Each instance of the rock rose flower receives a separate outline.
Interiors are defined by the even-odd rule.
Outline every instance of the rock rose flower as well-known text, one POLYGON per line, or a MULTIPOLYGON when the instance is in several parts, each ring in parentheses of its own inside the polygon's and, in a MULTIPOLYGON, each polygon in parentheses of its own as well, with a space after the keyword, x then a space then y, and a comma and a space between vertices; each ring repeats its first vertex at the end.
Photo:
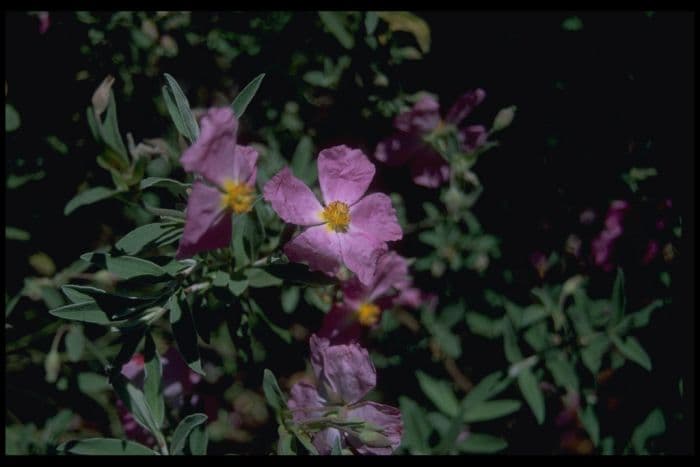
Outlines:
POLYGON ((400 411, 396 408, 370 401, 360 402, 376 384, 376 371, 371 361, 367 350, 354 343, 347 345, 331 345, 327 339, 313 335, 310 340, 311 354, 311 362, 317 382, 317 386, 301 380, 291 388, 291 397, 287 404, 292 411, 295 423, 306 424, 320 419, 333 420, 338 427, 325 428, 314 435, 312 442, 320 454, 328 455, 338 439, 342 448, 347 448, 358 454, 390 455, 400 444, 403 428, 400 411), (374 430, 366 428, 342 428, 349 426, 343 423, 351 421, 365 422, 373 425, 374 430))
POLYGON ((307 262, 311 270, 319 270, 329 275, 335 275, 341 263, 356 274, 362 284, 369 284, 374 274, 379 257, 387 251, 386 242, 402 239, 402 233, 389 197, 381 193, 374 193, 363 197, 375 173, 375 167, 361 151, 342 145, 321 150, 317 162, 323 207, 312 191, 287 168, 280 171, 264 186, 264 199, 271 203, 273 209, 286 222, 308 227, 299 235, 284 246, 284 253, 294 262, 307 262))
POLYGON ((238 122, 232 110, 227 107, 210 109, 201 119, 201 132, 196 142, 185 151, 180 160, 185 170, 200 175, 204 181, 197 180, 193 183, 186 210, 186 224, 176 257, 180 259, 190 257, 201 251, 210 250, 223 247, 230 243, 232 231, 231 214, 242 214, 251 210, 254 198, 254 187, 257 170, 256 165, 258 154, 254 148, 236 144, 236 137, 238 122))
MULTIPOLYGON (((440 118, 439 103, 432 97, 426 96, 420 99, 409 111, 399 114, 394 121, 394 127, 397 131, 394 135, 379 143, 375 151, 375 158, 391 166, 410 164, 413 180, 416 184, 431 188, 437 187, 448 180, 450 172, 448 162, 424 140, 425 136, 448 125, 458 126, 487 95, 483 89, 476 89, 461 96, 449 110, 444 120, 440 118)), ((471 125, 458 130, 458 138, 463 152, 470 152, 485 143, 488 133, 483 125, 471 125)))
POLYGON ((424 293, 419 289, 412 287, 412 279, 408 273, 408 263, 406 259, 394 252, 388 252, 379 259, 375 275, 369 285, 364 285, 354 277, 342 284, 343 301, 335 304, 325 316, 322 327, 318 335, 329 339, 333 343, 346 343, 358 339, 362 333, 363 328, 374 326, 380 319, 382 311, 399 305, 417 308, 424 303, 434 307, 435 297, 424 293))

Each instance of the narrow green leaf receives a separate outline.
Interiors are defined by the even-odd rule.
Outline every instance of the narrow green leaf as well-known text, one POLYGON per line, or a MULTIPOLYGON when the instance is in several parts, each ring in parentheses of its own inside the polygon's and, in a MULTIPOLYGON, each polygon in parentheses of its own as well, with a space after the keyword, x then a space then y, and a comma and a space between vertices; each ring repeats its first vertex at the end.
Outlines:
POLYGON ((144 353, 144 370, 145 374, 144 385, 144 393, 146 402, 158 427, 161 428, 163 424, 165 412, 164 400, 162 392, 162 365, 156 350, 155 344, 150 333, 146 333, 144 353))
POLYGON ((80 372, 77 377, 78 386, 81 392, 88 394, 92 394, 104 391, 111 388, 107 378, 105 375, 91 372, 80 372))
POLYGON ((104 311, 94 302, 73 303, 56 308, 48 311, 50 314, 59 318, 75 321, 104 325, 111 325, 115 323, 110 320, 104 311))
POLYGON ((277 455, 297 455, 293 445, 294 437, 283 425, 278 425, 278 435, 279 439, 277 445, 277 455))
POLYGON ((248 285, 254 288, 261 288, 268 287, 277 286, 281 285, 283 281, 279 278, 274 276, 265 270, 260 268, 249 268, 244 271, 245 276, 247 277, 248 285))
POLYGON ((647 353, 635 338, 631 336, 627 337, 624 342, 616 335, 612 333, 611 338, 616 347, 624 356, 638 364, 648 371, 651 371, 652 367, 651 359, 647 353))
POLYGON ((280 327, 271 322, 267 316, 255 301, 250 298, 247 303, 250 307, 250 311, 261 318, 268 326, 271 330, 287 343, 291 343, 292 339, 291 333, 287 330, 280 327))
POLYGON ((508 320, 504 320, 503 330, 504 344, 504 350, 507 360, 511 363, 516 363, 523 360, 523 356, 518 346, 517 342, 517 338, 514 331, 512 326, 508 320))
POLYGON ((137 422, 156 436, 162 436, 160 429, 147 403, 143 393, 118 371, 114 371, 111 375, 111 382, 116 393, 137 422))
POLYGON ((293 312, 296 310, 300 297, 300 288, 296 286, 292 286, 282 290, 281 295, 281 303, 283 311, 288 314, 293 312))
POLYGON ((65 345, 69 361, 74 362, 80 361, 85 347, 85 335, 84 337, 82 326, 78 325, 72 325, 65 337, 65 345))
POLYGON ((295 176, 299 178, 310 186, 314 184, 317 178, 316 164, 313 163, 313 148, 314 150, 312 139, 308 136, 304 134, 299 141, 292 157, 290 167, 295 176))
POLYGON ((461 452, 487 454, 501 451, 507 447, 508 445, 506 441, 500 438, 484 434, 470 433, 465 440, 457 443, 455 447, 461 452))
POLYGON ((286 399, 279 386, 275 376, 269 369, 265 369, 263 376, 263 390, 267 403, 277 412, 284 408, 286 409, 287 407, 286 399))
POLYGON ((581 351, 581 357, 584 364, 591 372, 595 377, 600 369, 602 358, 605 353, 610 347, 610 340, 606 335, 599 334, 589 339, 584 347, 581 351))
POLYGON ((104 123, 99 126, 102 139, 118 156, 124 165, 128 167, 128 153, 119 130, 117 116, 116 102, 114 96, 114 92, 110 90, 109 100, 104 123))
POLYGON ((445 381, 435 379, 422 371, 418 370, 416 374, 420 387, 437 408, 449 416, 454 417, 458 414, 460 407, 459 403, 449 383, 445 381))
POLYGON ((431 426, 426 417, 425 411, 414 401, 404 396, 399 396, 399 403, 404 427, 404 431, 401 442, 412 454, 430 454, 430 449, 428 443, 428 439, 432 431, 431 426))
POLYGON ((472 333, 489 338, 494 338, 499 336, 503 333, 504 319, 492 319, 482 314, 474 312, 467 312, 465 315, 466 322, 472 333))
POLYGON ((187 302, 178 300, 177 295, 173 295, 169 300, 167 306, 170 311, 169 317, 173 333, 178 349, 190 368, 194 371, 204 376, 199 354, 197 339, 197 335, 194 324, 187 302))
POLYGON ((465 411, 467 411, 486 400, 496 395, 506 387, 500 384, 503 373, 499 370, 484 377, 477 385, 472 388, 464 399, 463 399, 461 404, 465 411))
POLYGON ((194 428, 206 422, 207 420, 207 415, 200 413, 195 413, 184 418, 179 424, 173 433, 170 451, 170 455, 182 455, 188 437, 194 428))
POLYGON ((164 75, 167 81, 178 112, 185 130, 184 136, 189 139, 190 143, 194 143, 197 139, 199 135, 199 127, 190 109, 189 103, 185 95, 176 80, 172 76, 166 73, 164 75))
POLYGON ((666 432, 666 423, 662 411, 658 408, 650 412, 643 422, 635 428, 631 439, 633 448, 636 454, 648 454, 645 448, 645 446, 649 438, 656 437, 666 432))
POLYGON ((14 240, 25 241, 29 240, 31 236, 30 236, 29 232, 25 231, 21 229, 9 226, 5 226, 6 238, 8 240, 14 240))
POLYGON ((249 83, 245 86, 232 102, 231 106, 236 117, 240 119, 260 87, 261 83, 265 76, 264 73, 257 76, 249 83))
POLYGON ((248 280, 236 280, 230 279, 228 285, 229 290, 236 296, 239 296, 247 289, 248 285, 248 280))
POLYGON ((15 109, 12 105, 6 103, 5 108, 5 126, 6 132, 11 132, 16 130, 20 127, 21 121, 19 113, 15 109))
POLYGON ((464 412, 463 422, 470 423, 492 420, 498 418, 508 415, 519 410, 522 404, 517 400, 503 399, 501 400, 485 401, 464 412))
POLYGON ((579 392, 579 380, 574 367, 567 359, 564 352, 559 351, 557 352, 553 352, 547 356, 546 365, 553 377, 556 384, 560 387, 564 388, 568 391, 579 392))
POLYGON ((140 252, 147 246, 153 243, 164 235, 176 228, 173 224, 153 223, 140 226, 123 236, 115 245, 116 248, 128 255, 134 255, 140 252))
POLYGON ((597 446, 599 442, 599 425, 598 420, 596 416, 594 408, 592 405, 588 405, 584 410, 579 409, 579 418, 585 429, 589 435, 594 446, 597 446))
POLYGON ((106 269, 125 281, 137 277, 148 276, 163 277, 166 279, 171 277, 163 268, 153 262, 136 257, 126 256, 115 257, 106 253, 98 252, 94 252, 81 255, 81 259, 92 263, 101 268, 106 269))
POLYGON ((157 177, 148 177, 141 180, 139 187, 143 190, 149 188, 153 186, 162 186, 176 193, 184 194, 191 185, 186 183, 179 182, 179 181, 167 178, 157 177))
POLYGON ((193 429, 189 436, 189 451, 191 455, 202 456, 207 454, 208 438, 208 433, 206 425, 204 424, 198 426, 193 429))
POLYGON ((80 455, 128 455, 132 456, 139 455, 157 455, 157 453, 147 447, 135 442, 126 440, 110 438, 90 438, 79 440, 66 442, 57 447, 57 451, 80 455))
POLYGON ((616 278, 613 287, 612 298, 611 298, 613 305, 613 313, 612 324, 617 324, 621 320, 625 313, 626 303, 624 280, 624 274, 621 268, 618 268, 616 278))
POLYGON ((74 196, 66 205, 64 209, 64 215, 69 215, 79 207, 95 203, 113 196, 119 192, 118 190, 114 190, 104 187, 92 187, 94 188, 87 189, 74 196))
POLYGON ((524 369, 518 374, 517 381, 522 394, 532 411, 540 425, 544 422, 545 414, 545 409, 544 398, 538 381, 532 371, 529 369, 524 369))
POLYGON ((352 49, 354 45, 354 38, 350 32, 347 29, 345 22, 345 13, 338 11, 320 11, 318 14, 325 27, 340 43, 345 49, 352 49))

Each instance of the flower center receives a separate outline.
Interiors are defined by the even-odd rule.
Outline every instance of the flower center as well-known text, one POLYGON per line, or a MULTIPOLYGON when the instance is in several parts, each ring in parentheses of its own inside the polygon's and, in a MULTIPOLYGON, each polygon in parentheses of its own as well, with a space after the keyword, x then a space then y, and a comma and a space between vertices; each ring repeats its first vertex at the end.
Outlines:
POLYGON ((360 323, 365 326, 371 326, 377 323, 379 319, 381 309, 376 305, 372 303, 364 303, 357 309, 357 318, 360 323))
POLYGON ((325 208, 321 214, 322 220, 326 222, 328 229, 337 232, 347 232, 350 221, 349 205, 339 201, 333 201, 325 208))
POLYGON ((232 180, 227 180, 223 182, 224 193, 221 196, 221 205, 226 208, 230 209, 237 214, 245 213, 251 210, 253 198, 253 191, 251 187, 244 183, 236 182, 232 180))

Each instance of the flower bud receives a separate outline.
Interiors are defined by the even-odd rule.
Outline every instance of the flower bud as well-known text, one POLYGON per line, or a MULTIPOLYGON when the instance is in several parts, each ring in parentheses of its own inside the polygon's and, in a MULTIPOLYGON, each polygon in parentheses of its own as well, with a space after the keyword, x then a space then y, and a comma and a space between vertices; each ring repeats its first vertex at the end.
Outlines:
POLYGON ((492 130, 494 132, 500 131, 508 127, 512 122, 514 118, 515 112, 517 108, 516 106, 511 106, 500 110, 496 116, 493 123, 492 130))
POLYGON ((367 430, 359 431, 358 437, 362 443, 370 447, 375 447, 379 448, 384 447, 391 447, 391 441, 387 437, 380 433, 376 431, 367 430))
POLYGON ((50 383, 56 382, 61 366, 61 361, 59 353, 55 349, 51 349, 47 355, 45 359, 44 366, 46 375, 45 380, 50 383))
POLYGON ((108 108, 111 89, 115 79, 112 75, 108 75, 97 88, 93 94, 91 102, 97 117, 99 118, 103 112, 108 108))

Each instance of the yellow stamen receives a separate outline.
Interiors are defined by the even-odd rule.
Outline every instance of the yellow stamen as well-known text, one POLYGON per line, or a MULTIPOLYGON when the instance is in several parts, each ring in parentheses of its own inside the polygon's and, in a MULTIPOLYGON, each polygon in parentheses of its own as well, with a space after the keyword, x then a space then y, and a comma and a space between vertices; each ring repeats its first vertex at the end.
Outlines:
POLYGON ((223 182, 223 188, 225 192, 221 196, 221 206, 230 209, 237 214, 245 213, 251 210, 253 199, 252 188, 246 184, 234 181, 229 179, 223 182))
POLYGON ((333 201, 322 211, 321 216, 322 220, 326 222, 328 229, 337 232, 347 232, 350 221, 349 205, 339 201, 333 201))
POLYGON ((372 303, 364 303, 357 309, 357 318, 360 323, 365 326, 372 326, 378 322, 381 310, 378 306, 372 303))

